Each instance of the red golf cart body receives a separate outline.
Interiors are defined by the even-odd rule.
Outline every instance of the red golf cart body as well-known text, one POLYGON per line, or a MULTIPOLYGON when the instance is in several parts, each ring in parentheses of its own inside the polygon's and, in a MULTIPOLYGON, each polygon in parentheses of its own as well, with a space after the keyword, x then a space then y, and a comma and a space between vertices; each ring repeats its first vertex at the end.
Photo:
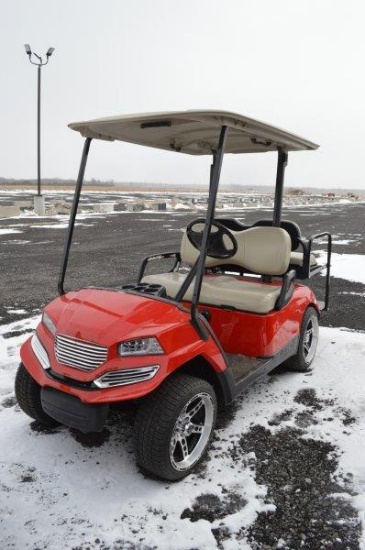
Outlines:
MULTIPOLYGON (((301 353, 301 371, 308 367, 314 357, 320 307, 312 291, 300 281, 327 268, 326 308, 328 304, 330 237, 327 233, 328 249, 326 264, 320 267, 312 255, 312 243, 318 235, 304 242, 296 225, 281 219, 284 174, 288 151, 317 149, 316 145, 295 135, 243 116, 221 111, 188 111, 117 117, 71 124, 71 128, 78 131, 86 138, 65 247, 58 286, 60 296, 45 307, 42 320, 35 333, 21 348, 22 377, 39 392, 39 409, 32 406, 36 393, 24 403, 23 409, 36 419, 52 419, 86 432, 100 430, 106 421, 109 404, 151 398, 170 381, 183 374, 207 382, 221 401, 227 403, 259 377, 301 353), (89 148, 92 139, 117 140, 193 155, 213 155, 207 216, 190 224, 184 235, 180 251, 149 257, 142 264, 135 285, 126 285, 116 288, 85 288, 65 293, 64 280, 89 148), (246 153, 278 151, 278 164, 273 219, 246 228, 236 220, 215 218, 215 208, 220 172, 224 153, 246 153), (175 261, 172 271, 151 276, 144 274, 148 263, 171 256, 175 261), (288 233, 293 229, 299 233, 294 237, 288 233), (283 258, 277 266, 277 259, 282 254, 283 258)), ((176 469, 163 474, 139 456, 139 464, 171 480, 187 474, 205 450, 210 434, 206 435, 202 444, 189 443, 191 435, 185 424, 185 435, 181 435, 182 415, 177 414, 172 442, 180 434, 182 453, 188 462, 169 456, 176 469), (194 444, 199 448, 199 456, 194 454, 194 444)), ((210 406, 206 391, 195 395, 204 396, 207 419, 210 406)), ((23 383, 18 391, 19 396, 25 392, 23 383)), ((184 415, 192 397, 183 407, 184 415)), ((199 430, 205 430, 204 417, 199 430)), ((211 418, 209 429, 215 424, 211 418)))

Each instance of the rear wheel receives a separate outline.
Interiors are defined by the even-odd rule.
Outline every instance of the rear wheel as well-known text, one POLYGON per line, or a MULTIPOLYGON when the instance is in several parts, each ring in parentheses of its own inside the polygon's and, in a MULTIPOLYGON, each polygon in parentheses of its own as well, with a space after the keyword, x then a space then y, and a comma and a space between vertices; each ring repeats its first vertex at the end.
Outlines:
POLYGON ((315 308, 309 306, 304 314, 301 326, 299 344, 297 354, 289 358, 284 364, 288 368, 291 370, 303 372, 308 370, 314 358, 317 348, 319 331, 318 314, 315 308))
POLYGON ((136 418, 135 443, 136 459, 139 466, 148 472, 167 480, 178 480, 189 474, 202 458, 209 444, 215 424, 217 411, 217 401, 213 387, 206 381, 189 375, 181 374, 169 379, 149 397, 141 407, 136 418))
POLYGON ((15 392, 18 403, 22 410, 29 416, 47 426, 56 426, 60 424, 45 413, 42 407, 40 394, 41 390, 41 386, 34 380, 22 364, 18 368, 15 381, 15 392))

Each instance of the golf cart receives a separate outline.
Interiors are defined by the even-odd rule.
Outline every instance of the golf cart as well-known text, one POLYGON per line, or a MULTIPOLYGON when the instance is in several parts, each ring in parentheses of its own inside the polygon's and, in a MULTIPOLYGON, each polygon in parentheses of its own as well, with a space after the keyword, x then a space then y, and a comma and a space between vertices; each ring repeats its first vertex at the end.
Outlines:
POLYGON ((304 240, 296 223, 281 219, 284 175, 289 151, 314 150, 317 145, 290 133, 246 117, 225 111, 187 111, 122 116, 69 124, 86 138, 76 187, 58 285, 60 296, 45 307, 41 321, 33 335, 23 345, 15 385, 19 405, 29 416, 46 425, 61 423, 86 433, 102 430, 111 405, 129 401, 139 402, 135 428, 135 450, 137 463, 145 471, 168 480, 177 480, 189 474, 206 452, 215 425, 218 403, 228 404, 258 378, 283 363, 291 370, 306 371, 313 361, 318 339, 318 320, 321 309, 328 308, 331 237, 327 232, 304 240), (77 211, 90 144, 93 139, 125 142, 194 155, 212 155, 207 214, 189 223, 182 236, 180 250, 151 256, 143 260, 135 283, 112 288, 87 288, 65 292, 64 283, 77 211), (224 153, 248 153, 277 151, 278 159, 273 217, 247 226, 235 218, 215 218, 215 206, 224 153), (309 287, 300 282, 323 271, 325 275, 325 301, 320 304, 309 287), (313 253, 313 243, 319 239, 327 241, 327 253, 321 266, 313 253), (149 266, 170 259, 173 266, 171 271, 149 274, 149 266))

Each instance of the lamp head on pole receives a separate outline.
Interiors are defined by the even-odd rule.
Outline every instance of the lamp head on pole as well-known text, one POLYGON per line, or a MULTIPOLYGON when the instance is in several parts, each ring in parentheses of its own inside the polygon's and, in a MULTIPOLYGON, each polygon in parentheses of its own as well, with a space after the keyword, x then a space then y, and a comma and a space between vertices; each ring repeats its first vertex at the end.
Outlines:
POLYGON ((26 54, 29 56, 31 56, 32 52, 29 44, 25 44, 24 46, 26 51, 26 54))
POLYGON ((51 55, 52 55, 55 50, 55 48, 51 47, 50 47, 47 52, 46 55, 48 59, 51 55))

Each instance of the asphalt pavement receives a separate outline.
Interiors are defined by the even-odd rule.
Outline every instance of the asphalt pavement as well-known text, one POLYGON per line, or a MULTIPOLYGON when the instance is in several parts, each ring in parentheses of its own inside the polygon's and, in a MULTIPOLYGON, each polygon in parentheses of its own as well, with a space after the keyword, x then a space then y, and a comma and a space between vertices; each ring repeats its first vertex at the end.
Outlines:
MULTIPOLYGON (((85 286, 119 286, 136 280, 139 265, 143 258, 151 254, 178 250, 181 238, 181 231, 192 220, 202 214, 175 212, 169 213, 142 212, 138 213, 117 213, 104 216, 98 215, 81 217, 75 230, 65 284, 66 290, 73 290, 85 286)), ((0 303, 0 323, 4 324, 15 320, 13 310, 25 310, 16 317, 25 317, 38 312, 51 300, 57 297, 57 284, 66 233, 66 219, 22 217, 0 220, 0 286, 2 295, 0 303), (2 229, 12 229, 13 233, 1 234, 2 229)), ((333 252, 341 254, 365 254, 364 204, 335 204, 330 206, 312 207, 300 207, 283 210, 283 217, 299 224, 304 238, 327 230, 334 235, 333 252)), ((365 284, 331 277, 330 309, 322 315, 322 324, 326 326, 343 326, 357 330, 365 330, 365 284)), ((270 211, 243 210, 232 212, 217 212, 217 216, 235 217, 248 224, 270 216, 270 211)), ((319 299, 323 298, 325 277, 317 276, 306 282, 315 290, 319 299)), ((153 265, 154 270, 163 270, 162 265, 153 265)), ((348 278, 357 278, 350 271, 350 263, 348 278)), ((318 248, 325 249, 323 243, 318 248)))

